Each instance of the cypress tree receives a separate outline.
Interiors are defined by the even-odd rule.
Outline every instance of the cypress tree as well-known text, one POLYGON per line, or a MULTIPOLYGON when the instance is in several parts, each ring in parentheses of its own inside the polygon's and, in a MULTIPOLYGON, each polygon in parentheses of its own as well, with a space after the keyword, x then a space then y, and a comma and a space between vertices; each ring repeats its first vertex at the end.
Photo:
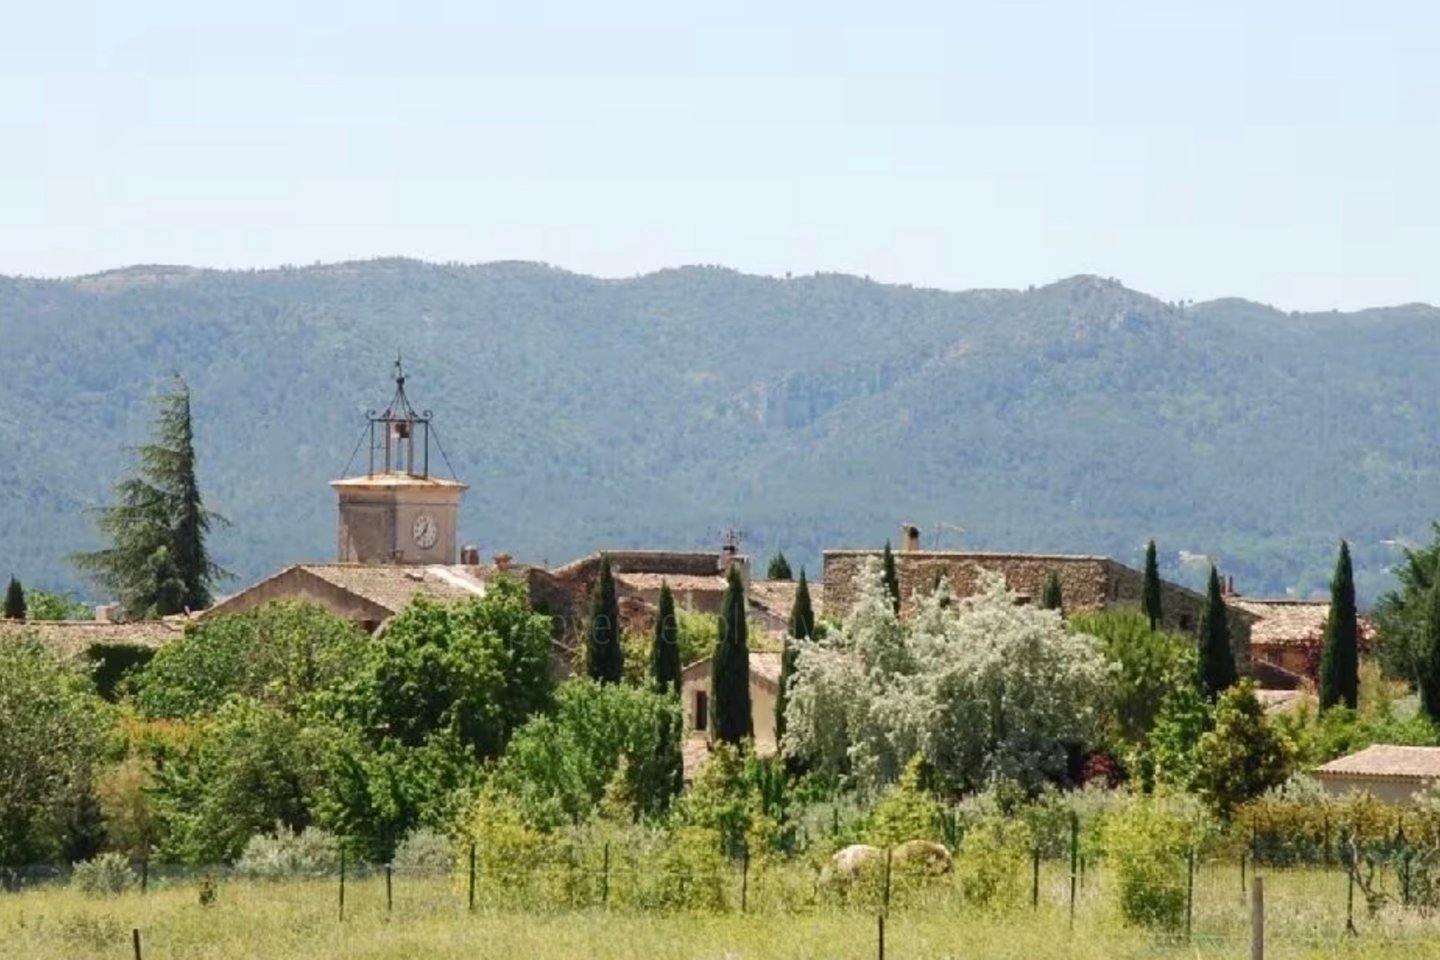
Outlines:
POLYGON ((26 620, 26 600, 23 587, 13 575, 9 581, 4 603, 4 618, 12 620, 26 620))
POLYGON ((785 716, 788 700, 788 688, 796 667, 798 648, 793 641, 797 639, 813 639, 815 619, 805 571, 802 569, 790 615, 782 652, 781 671, 775 709, 775 731, 777 746, 783 737, 786 725, 785 716))
POLYGON ((667 582, 662 582, 652 644, 651 673, 654 687, 661 692, 679 694, 681 686, 681 670, 678 626, 673 593, 667 582))
POLYGON ((139 474, 117 485, 118 504, 98 510, 98 527, 112 542, 108 549, 73 556, 72 561, 115 595, 126 613, 133 618, 151 618, 204 609, 211 605, 213 584, 229 575, 211 561, 205 543, 210 527, 225 520, 205 508, 198 487, 190 395, 184 381, 178 379, 175 387, 158 398, 153 442, 138 448, 139 474))
POLYGON ((782 551, 778 551, 769 561, 767 572, 767 578, 773 580, 790 581, 793 577, 792 570, 782 551))
POLYGON ((1440 578, 1437 578, 1425 595, 1425 607, 1421 628, 1420 647, 1421 660, 1417 670, 1421 709, 1434 723, 1440 724, 1440 578))
POLYGON ((1324 632, 1319 681, 1319 698, 1321 711, 1338 704, 1354 710, 1358 703, 1359 670, 1358 637, 1358 624, 1352 563, 1347 541, 1342 540, 1331 587, 1331 601, 1324 632))
POLYGON ((1048 610, 1063 611, 1063 599, 1062 586, 1057 572, 1052 571, 1046 583, 1042 596, 1042 608, 1048 610))
POLYGON ((1199 630, 1200 653, 1198 667, 1200 687, 1208 698, 1213 701, 1238 680, 1231 642, 1227 609, 1223 597, 1218 572, 1212 563, 1205 607, 1201 614, 1199 630))
POLYGON ((737 567, 732 564, 721 607, 717 644, 712 661, 710 706, 712 736, 718 741, 736 744, 753 737, 753 724, 749 684, 748 631, 744 586, 737 567))
POLYGON ((889 540, 885 544, 882 558, 883 578, 886 590, 890 597, 894 611, 898 617, 901 606, 901 591, 896 563, 889 540))
POLYGON ((621 624, 616 590, 608 556, 602 556, 598 580, 592 592, 590 614, 586 642, 588 676, 602 683, 619 683, 623 678, 624 666, 623 651, 621 647, 621 624))
POLYGON ((1162 621, 1161 589, 1156 544, 1152 538, 1147 545, 1145 559, 1143 590, 1143 609, 1152 631, 1158 629, 1162 621))

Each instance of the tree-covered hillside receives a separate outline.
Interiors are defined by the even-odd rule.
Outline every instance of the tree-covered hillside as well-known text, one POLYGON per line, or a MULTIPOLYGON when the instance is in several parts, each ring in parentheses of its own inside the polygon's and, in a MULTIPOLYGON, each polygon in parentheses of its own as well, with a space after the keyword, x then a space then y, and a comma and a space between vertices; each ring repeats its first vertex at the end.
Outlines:
POLYGON ((369 409, 385 403, 393 355, 405 353, 413 399, 436 412, 438 433, 458 475, 472 485, 462 516, 462 539, 530 561, 559 563, 601 546, 717 547, 720 529, 738 524, 759 556, 779 546, 814 573, 822 547, 881 543, 909 520, 947 547, 1104 552, 1139 566, 1147 537, 1159 540, 1165 573, 1197 582, 1180 567, 1180 552, 1215 555, 1246 593, 1323 590, 1340 536, 1352 541, 1361 598, 1373 597, 1396 548, 1381 541, 1421 539, 1440 510, 1440 390, 1440 310, 1417 305, 1347 314, 1287 314, 1236 299, 1175 307, 1102 279, 1079 277, 1027 291, 946 292, 882 285, 840 274, 776 280, 697 266, 612 282, 527 263, 457 266, 386 260, 251 273, 145 266, 65 281, 0 278, 0 520, 13 573, 38 586, 85 590, 63 557, 97 543, 83 508, 103 502, 150 422, 148 399, 169 373, 181 373, 192 387, 202 485, 208 504, 233 522, 212 537, 216 559, 248 581, 289 562, 333 555, 335 508, 328 482, 345 467, 369 409))

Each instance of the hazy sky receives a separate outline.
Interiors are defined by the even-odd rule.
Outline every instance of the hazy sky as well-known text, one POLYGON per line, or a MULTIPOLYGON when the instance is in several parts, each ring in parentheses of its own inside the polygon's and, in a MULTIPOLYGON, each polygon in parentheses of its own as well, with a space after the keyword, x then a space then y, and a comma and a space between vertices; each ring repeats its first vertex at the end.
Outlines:
POLYGON ((1440 4, 1309 0, 1078 2, 685 3, 399 2, 4 1, 0 59, 0 273, 65 275, 149 262, 248 267, 400 254, 438 260, 534 259, 612 277, 698 261, 775 274, 832 270, 938 287, 1022 286, 1085 271, 1114 277, 1168 299, 1242 295, 1292 309, 1440 300, 1440 59, 1440 4))

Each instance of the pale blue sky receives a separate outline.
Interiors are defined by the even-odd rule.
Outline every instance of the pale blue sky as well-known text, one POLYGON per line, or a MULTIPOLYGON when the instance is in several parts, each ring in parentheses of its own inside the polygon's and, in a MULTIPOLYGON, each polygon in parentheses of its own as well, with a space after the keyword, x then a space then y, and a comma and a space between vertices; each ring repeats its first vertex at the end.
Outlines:
POLYGON ((439 260, 533 259, 612 277, 699 261, 770 274, 832 270, 938 287, 1025 286, 1080 272, 1101 273, 1169 299, 1241 295, 1296 309, 1440 300, 1440 64, 1440 5, 1418 2, 1174 2, 818 3, 272 2, 4 2, 0 54, 0 274, 72 275, 140 262, 249 267, 399 254, 439 260))

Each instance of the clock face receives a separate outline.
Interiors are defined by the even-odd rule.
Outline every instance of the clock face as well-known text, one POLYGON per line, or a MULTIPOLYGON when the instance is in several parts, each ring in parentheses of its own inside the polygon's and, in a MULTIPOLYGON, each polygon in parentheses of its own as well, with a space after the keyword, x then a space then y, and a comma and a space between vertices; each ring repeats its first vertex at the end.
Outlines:
POLYGON ((438 537, 438 527, 434 519, 427 515, 422 514, 417 516, 412 526, 412 536, 416 544, 423 549, 428 549, 434 546, 438 537))

